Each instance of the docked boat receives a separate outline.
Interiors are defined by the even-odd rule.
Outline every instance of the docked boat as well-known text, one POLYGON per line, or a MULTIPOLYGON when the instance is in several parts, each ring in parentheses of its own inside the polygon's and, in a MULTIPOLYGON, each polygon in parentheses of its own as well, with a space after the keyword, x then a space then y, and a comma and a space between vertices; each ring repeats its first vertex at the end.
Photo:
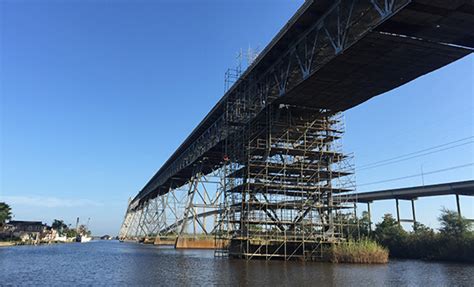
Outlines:
POLYGON ((91 241, 92 238, 86 235, 82 235, 80 234, 76 236, 76 242, 78 242, 83 243, 91 241))
POLYGON ((87 227, 89 224, 90 217, 88 220, 86 225, 79 225, 79 217, 77 217, 76 224, 76 242, 84 243, 92 240, 92 237, 89 236, 90 232, 87 227))

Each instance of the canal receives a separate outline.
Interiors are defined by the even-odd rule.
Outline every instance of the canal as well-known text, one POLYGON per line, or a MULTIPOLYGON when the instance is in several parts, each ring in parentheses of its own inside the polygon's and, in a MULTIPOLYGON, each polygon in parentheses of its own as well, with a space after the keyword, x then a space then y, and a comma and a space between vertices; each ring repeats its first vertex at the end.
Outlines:
POLYGON ((214 258, 212 251, 192 250, 182 250, 130 243, 121 243, 117 241, 95 241, 88 243, 80 243, 43 246, 21 246, 0 248, 0 286, 34 285, 39 286, 89 285, 140 286, 160 285, 167 286, 222 285, 268 285, 279 286, 284 285, 303 286, 472 286, 474 279, 474 265, 408 260, 393 260, 387 265, 355 265, 322 263, 246 261, 214 258))

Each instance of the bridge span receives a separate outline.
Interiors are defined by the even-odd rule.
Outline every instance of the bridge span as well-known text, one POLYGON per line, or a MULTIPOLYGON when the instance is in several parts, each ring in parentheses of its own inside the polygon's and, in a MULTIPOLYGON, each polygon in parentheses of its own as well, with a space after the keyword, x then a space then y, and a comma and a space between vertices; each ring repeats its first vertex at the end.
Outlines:
POLYGON ((396 206, 397 219, 398 223, 405 222, 413 223, 417 222, 416 217, 415 201, 419 198, 449 195, 454 195, 455 197, 457 210, 459 216, 462 216, 460 198, 461 195, 466 196, 474 196, 474 180, 469 180, 467 181, 453 182, 441 184, 427 185, 378 191, 358 193, 351 194, 347 199, 348 200, 355 203, 366 203, 370 223, 371 221, 371 209, 370 207, 372 202, 384 200, 395 200, 396 206), (401 219, 400 213, 399 202, 401 200, 408 200, 411 202, 412 212, 412 218, 408 219, 401 219))
POLYGON ((121 232, 121 238, 142 238, 197 232, 215 236, 222 244, 219 254, 248 258, 256 257, 312 260, 319 256, 323 244, 342 240, 343 214, 351 212, 350 192, 354 190, 353 168, 350 156, 344 154, 339 142, 344 130, 340 112, 346 110, 472 53, 474 46, 474 0, 435 1, 423 0, 315 0, 305 2, 296 13, 150 180, 129 203, 121 232), (191 228, 189 218, 193 218, 191 228))

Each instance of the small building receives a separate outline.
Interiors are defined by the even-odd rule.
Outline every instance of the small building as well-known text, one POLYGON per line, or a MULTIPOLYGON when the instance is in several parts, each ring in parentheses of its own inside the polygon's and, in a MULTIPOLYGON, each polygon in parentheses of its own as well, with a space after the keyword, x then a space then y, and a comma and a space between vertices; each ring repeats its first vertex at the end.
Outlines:
POLYGON ((48 225, 44 224, 40 221, 19 221, 13 220, 8 222, 9 229, 11 230, 11 237, 19 238, 22 242, 40 242, 45 235, 47 240, 54 235, 51 229, 48 225))
POLYGON ((28 233, 32 232, 36 232, 40 233, 44 231, 48 228, 48 226, 40 221, 15 221, 13 220, 8 222, 8 226, 9 225, 13 228, 14 232, 28 232, 28 233))

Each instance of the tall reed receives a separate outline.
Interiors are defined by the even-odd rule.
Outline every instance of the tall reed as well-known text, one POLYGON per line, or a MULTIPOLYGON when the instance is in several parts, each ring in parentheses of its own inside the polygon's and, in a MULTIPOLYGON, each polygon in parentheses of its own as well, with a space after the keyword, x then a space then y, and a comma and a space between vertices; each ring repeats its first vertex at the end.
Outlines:
POLYGON ((379 264, 388 262, 389 251, 377 243, 373 241, 366 239, 358 241, 350 241, 333 245, 329 248, 327 256, 329 261, 335 263, 355 263, 372 264, 379 263, 379 264))

